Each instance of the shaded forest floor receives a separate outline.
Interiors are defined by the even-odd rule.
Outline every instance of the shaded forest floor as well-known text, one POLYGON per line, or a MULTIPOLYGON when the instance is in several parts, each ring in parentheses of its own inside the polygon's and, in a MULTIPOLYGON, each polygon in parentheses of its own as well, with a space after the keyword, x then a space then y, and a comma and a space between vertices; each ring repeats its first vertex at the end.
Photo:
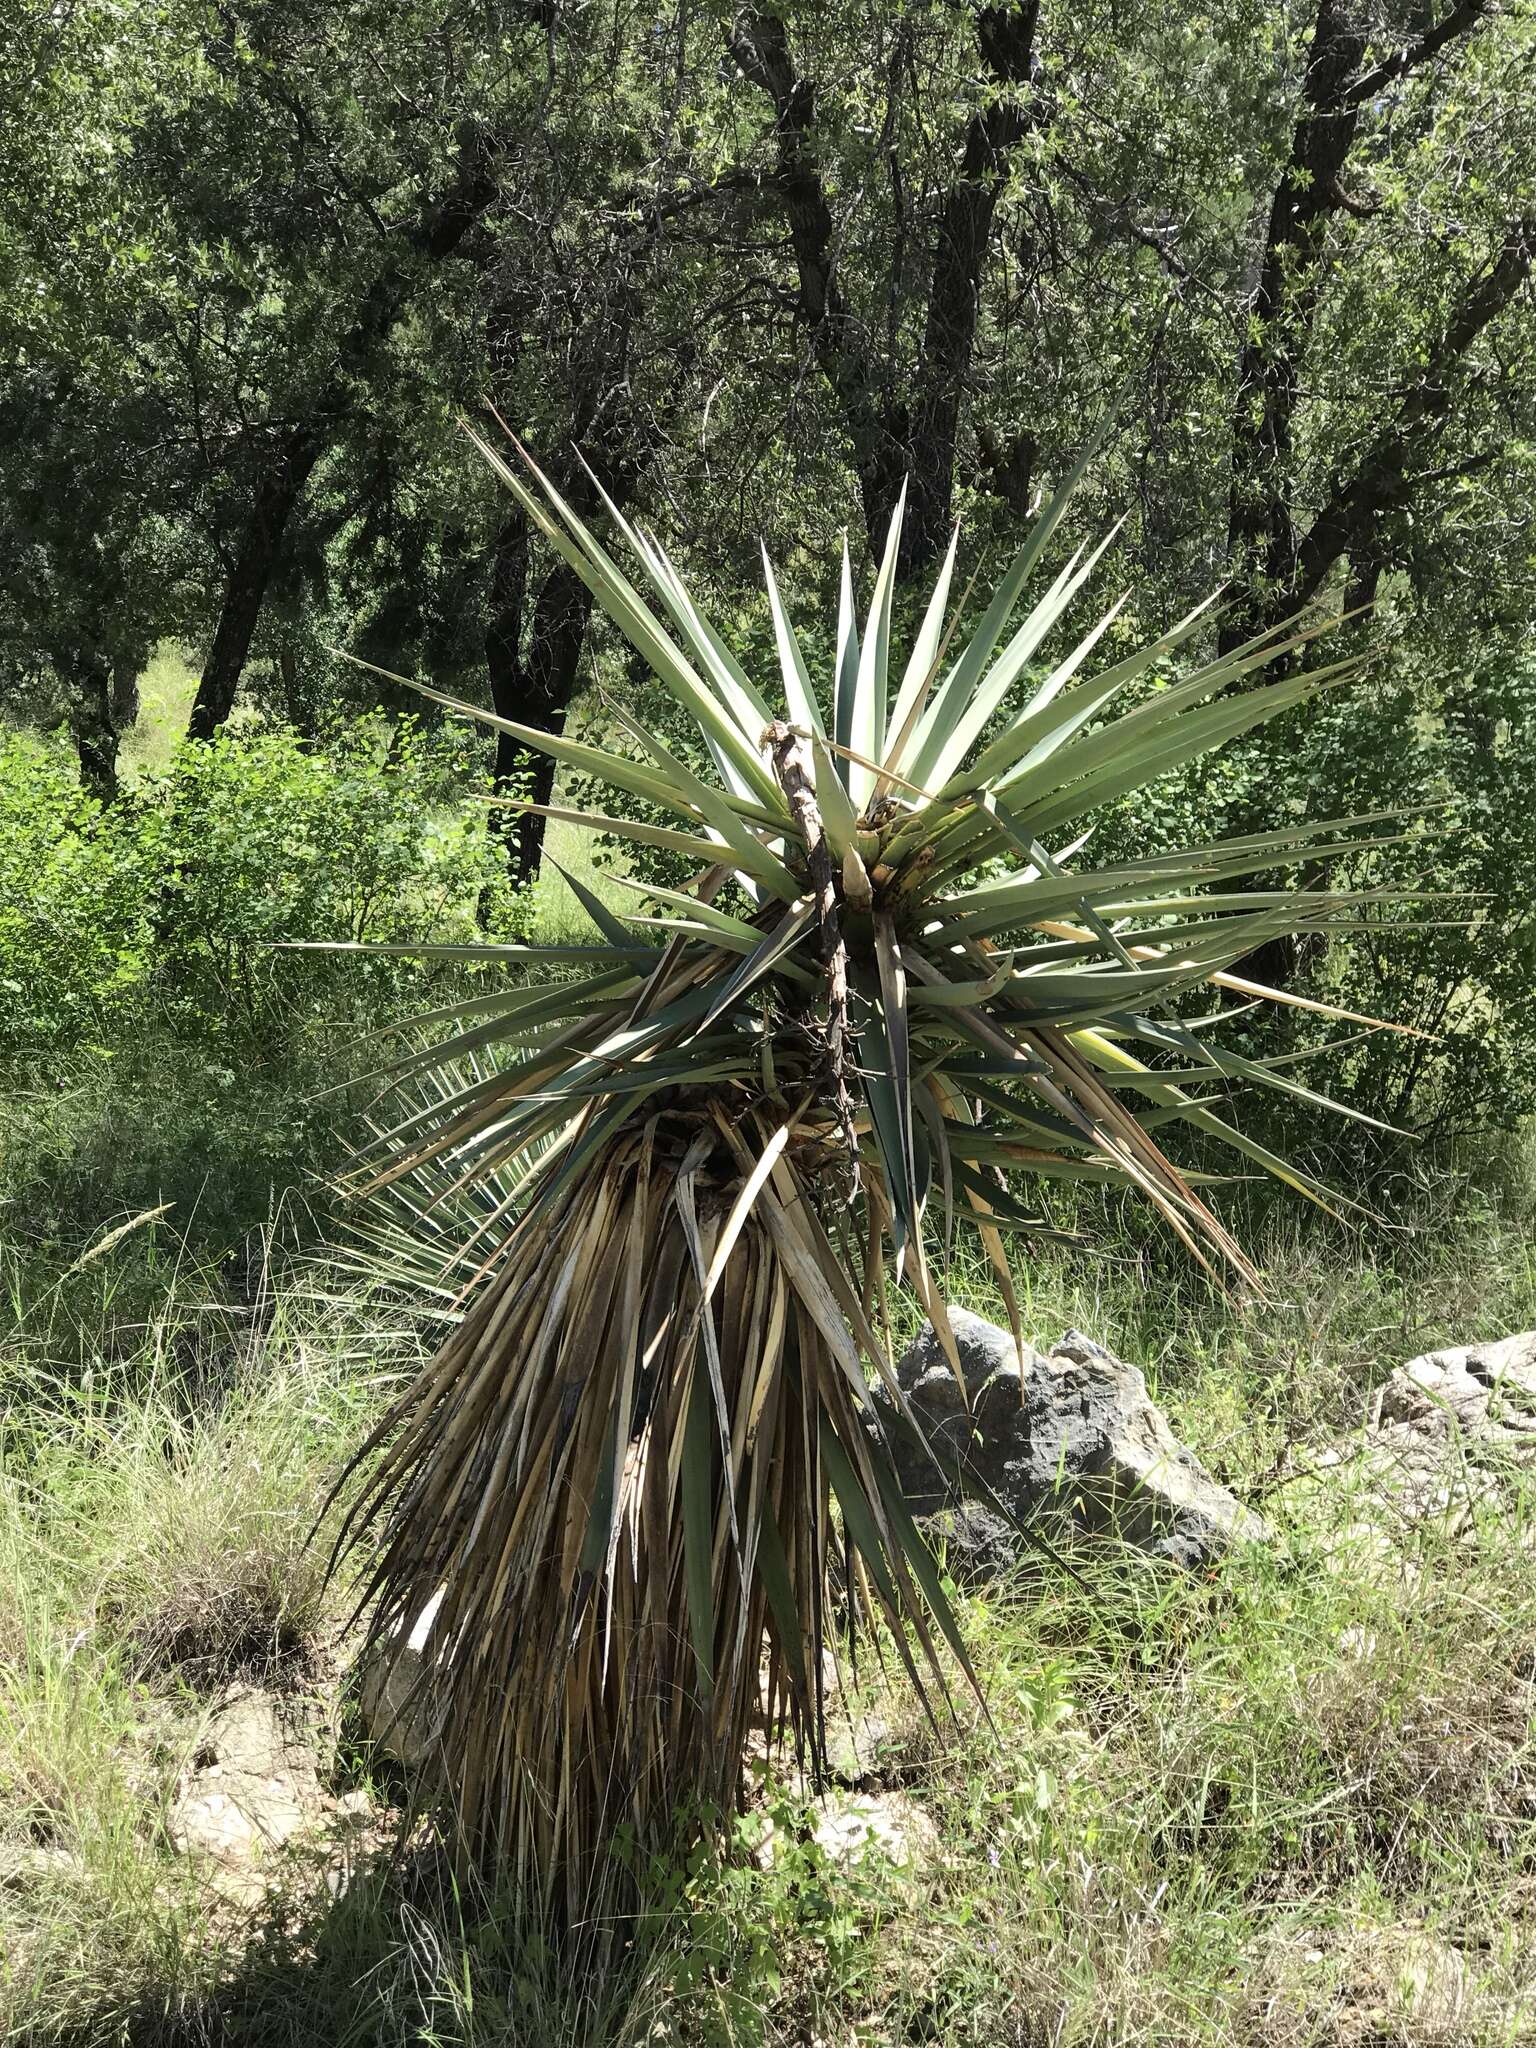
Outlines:
MULTIPOLYGON (((533 1937, 515 1902, 456 1890, 429 1840, 389 1854, 402 1786, 360 1741, 345 1684, 344 1613, 306 1539, 332 1473, 422 1339, 405 1318, 257 1237, 217 1257, 154 1217, 107 1241, 147 1192, 115 1167, 127 1134, 68 1096, 12 1106, 2 1266, 14 1324, 0 1367, 0 2038, 37 2043, 466 2043, 876 2044, 1514 2042, 1536 2033, 1536 1475, 1515 1470, 1464 1524, 1404 1524, 1359 1547, 1348 1473, 1303 1495, 1274 1485, 1280 1472, 1358 1427, 1373 1385, 1415 1352, 1536 1326, 1536 1268, 1522 1171, 1417 1196, 1401 1227, 1349 1237, 1278 1210, 1253 1226, 1271 1294, 1266 1306, 1221 1299, 1109 1212, 1080 1252, 1047 1248, 1019 1275, 1027 1325, 1039 1340, 1079 1326, 1142 1366, 1181 1434, 1224 1481, 1270 1514, 1276 1537, 1197 1580, 1100 1550, 1081 1577, 1027 1571, 965 1604, 993 1728, 970 1709, 939 1733, 867 1677, 860 1706, 878 1717, 851 1765, 861 1794, 904 1801, 910 1846, 837 1859, 813 1840, 817 1814, 790 1783, 761 1784, 732 1859, 653 1873, 654 1915, 596 1976, 578 1980, 533 1937), (237 1885, 176 1851, 178 1802, 222 1704, 252 1686, 307 1728, 321 1821, 237 1885), (53 1152, 77 1162, 64 1214, 47 1212, 53 1152)), ((961 1274, 956 1295, 984 1311, 995 1304, 961 1274)))

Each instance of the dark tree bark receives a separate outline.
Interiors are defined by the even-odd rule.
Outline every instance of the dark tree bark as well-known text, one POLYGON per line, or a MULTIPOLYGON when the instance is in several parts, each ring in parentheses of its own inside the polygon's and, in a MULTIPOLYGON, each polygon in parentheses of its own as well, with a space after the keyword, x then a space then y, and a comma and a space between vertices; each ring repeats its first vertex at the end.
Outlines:
MULTIPOLYGON (((912 435, 912 469, 902 553, 904 570, 914 574, 940 559, 949 542, 962 401, 975 348, 983 272, 992 237, 995 212, 1013 150, 1040 117, 1042 104, 1032 85, 1039 5, 1033 0, 1024 6, 984 8, 978 17, 977 36, 998 91, 971 119, 964 140, 959 178, 946 197, 938 229, 912 435)), ((1012 502, 1017 483, 1014 464, 1027 451, 1024 470, 1032 478, 1034 443, 1021 435, 1001 471, 1003 493, 1012 502)))
MULTIPOLYGON (((864 521, 871 548, 879 552, 904 478, 910 495, 899 570, 905 578, 929 568, 947 546, 964 398, 973 363, 983 274, 1011 151, 1042 117, 1044 104, 1036 83, 1039 0, 1025 4, 981 8, 976 15, 977 39, 992 87, 966 128, 957 175, 941 209, 931 260, 924 338, 910 405, 895 385, 893 368, 880 363, 837 281, 835 224, 816 156, 816 86, 796 71, 783 18, 751 7, 741 10, 727 37, 729 53, 747 78, 767 96, 774 113, 775 168, 770 181, 786 216, 797 269, 801 313, 818 367, 837 401, 859 485, 864 521)), ((1023 433, 1006 454, 1000 473, 1010 504, 1033 471, 1034 443, 1023 433)))
POLYGON ((277 662, 283 693, 284 716, 306 748, 312 747, 318 736, 317 709, 310 680, 305 674, 300 644, 295 633, 289 632, 282 638, 277 651, 277 662))
MULTIPOLYGON (((503 522, 494 547, 490 614, 484 645, 493 708, 500 716, 547 731, 562 731, 570 694, 551 702, 549 664, 543 663, 542 688, 536 690, 532 676, 536 647, 525 662, 524 643, 530 556, 527 519, 519 507, 503 522)), ((503 732, 497 734, 493 785, 498 795, 547 804, 554 786, 554 760, 503 732)), ((532 881, 537 873, 542 847, 544 819, 507 807, 492 812, 492 826, 505 845, 512 879, 519 887, 532 881)))
MULTIPOLYGON (((1384 519, 1411 501, 1429 479, 1422 457, 1451 409, 1450 375, 1487 325, 1505 309, 1528 279, 1536 252, 1536 216, 1512 224, 1494 262, 1469 284, 1423 374, 1369 443, 1348 476, 1337 479, 1325 503, 1297 541, 1283 588, 1269 593, 1259 617, 1276 624, 1315 596, 1336 564, 1347 556, 1350 566, 1349 605, 1372 604, 1386 561, 1381 539, 1384 519)), ((1287 935, 1270 941, 1238 966, 1240 971, 1272 985, 1291 984, 1321 941, 1315 934, 1308 938, 1287 935)), ((1496 450, 1451 466, 1453 475, 1478 468, 1498 454, 1496 450)), ((1239 829, 1256 827, 1262 812, 1235 820, 1239 829)))
POLYGON ((838 403, 860 489, 864 521, 873 547, 879 545, 907 468, 905 415, 886 389, 870 356, 861 326, 847 304, 836 274, 834 221, 817 161, 815 143, 816 86, 798 75, 789 48, 785 22, 778 16, 748 7, 738 17, 727 37, 729 52, 745 76, 767 96, 774 110, 775 171, 772 182, 789 228, 799 283, 800 309, 819 369, 838 403))
POLYGON ((83 787, 102 802, 111 802, 117 795, 119 732, 112 710, 112 677, 109 663, 101 655, 87 654, 76 662, 76 686, 71 718, 83 787))
MULTIPOLYGON (((502 715, 556 736, 562 733, 576 689, 580 660, 592 607, 590 592, 563 563, 544 576, 535 595, 525 655, 500 638, 509 623, 506 612, 494 615, 487 641, 487 659, 494 708, 502 715)), ((557 766, 549 755, 499 733, 495 769, 497 790, 517 794, 540 806, 550 803, 557 766)), ((502 811, 496 814, 507 845, 511 876, 519 885, 532 881, 539 868, 546 820, 530 812, 502 811)), ((526 591, 526 541, 522 573, 526 591)), ((516 608, 523 610, 521 593, 516 608)))
MULTIPOLYGON (((1316 311, 1316 280, 1329 222, 1340 203, 1340 178, 1355 137, 1360 114, 1345 96, 1364 55, 1364 39, 1349 17, 1348 0, 1321 0, 1303 81, 1303 114, 1297 125, 1288 162, 1271 204, 1248 338, 1238 360, 1228 531, 1229 554, 1264 592, 1288 589, 1293 576, 1296 540, 1290 497, 1294 429, 1301 361, 1316 311)), ((1231 614, 1224 631, 1229 644, 1237 645, 1254 631, 1264 598, 1231 614)))
MULTIPOLYGON (((619 269, 605 281, 593 278, 567 314, 565 359, 574 371, 568 399, 569 447, 551 451, 545 462, 566 501, 584 522, 601 517, 604 495, 622 511, 629 504, 649 453, 635 418, 630 395, 631 348, 637 286, 631 267, 650 247, 655 223, 619 251, 619 269)), ((493 708, 503 717, 551 734, 561 734, 575 694, 593 599, 566 563, 534 552, 525 513, 514 503, 495 537, 491 561, 489 614, 483 644, 493 708)), ((507 279, 488 324, 489 355, 495 389, 511 391, 522 353, 534 345, 542 309, 529 301, 525 279, 507 279)), ((499 732, 494 769, 495 792, 546 806, 552 798, 556 764, 542 751, 499 732)), ((493 827, 504 839, 513 881, 522 886, 538 874, 546 820, 508 806, 493 810, 493 827)))
POLYGON ((114 664, 101 652, 93 650, 75 657, 75 690, 71 721, 84 788, 104 802, 112 802, 119 791, 118 758, 122 736, 135 724, 139 709, 137 662, 123 659, 114 664))
POLYGON ((1233 648, 1262 625, 1283 617, 1302 597, 1300 561, 1304 545, 1293 501, 1295 432, 1302 366, 1314 326, 1328 229, 1335 214, 1368 205, 1346 188, 1345 177, 1363 109, 1388 83, 1428 61, 1455 39, 1471 32, 1488 13, 1492 0, 1459 0, 1436 27, 1366 72, 1361 69, 1367 47, 1354 0, 1320 0, 1303 78, 1302 105, 1287 164, 1270 206, 1247 340, 1238 358, 1228 522, 1229 559, 1249 584, 1250 596, 1229 613, 1222 630, 1222 645, 1233 648))
POLYGON ((235 557, 229 570, 215 634, 202 673, 188 725, 190 739, 210 740, 229 716, 270 584, 279 563, 289 523, 324 448, 325 436, 317 429, 304 428, 285 435, 270 465, 260 474, 235 557))
POLYGON ((460 249, 468 233, 495 199, 498 141, 476 129, 463 137, 457 174, 448 189, 428 202, 417 221, 396 242, 396 251, 370 285, 338 347, 336 372, 303 422, 275 438, 275 449, 260 464, 250 506, 230 562, 218 623, 191 714, 189 737, 210 739, 230 713, 273 575, 279 566, 289 525, 313 472, 350 410, 350 384, 365 368, 404 313, 425 273, 460 249))
MULTIPOLYGON (((1469 284, 1423 374, 1407 393, 1393 416, 1378 430, 1348 477, 1339 479, 1298 544, 1286 599, 1291 609, 1315 595, 1335 563, 1347 553, 1359 564, 1375 559, 1375 540, 1384 517, 1410 502, 1426 477, 1421 457, 1445 423, 1452 406, 1450 380, 1457 366, 1486 327, 1506 309, 1529 278, 1536 253, 1536 215, 1510 224, 1495 261, 1469 284)), ((1454 473, 1483 466, 1497 451, 1451 466, 1454 473)))
POLYGON ((120 737, 136 724, 141 706, 139 683, 139 663, 134 658, 118 660, 113 671, 111 698, 111 708, 114 727, 120 737))
MULTIPOLYGON (((533 565, 527 521, 520 508, 510 514, 499 531, 494 549, 490 614, 484 645, 493 708, 503 717, 554 735, 562 734, 575 691, 593 601, 585 585, 563 561, 554 561, 539 579, 528 602, 533 565)), ((582 428, 602 469, 603 488, 620 509, 629 501, 639 470, 639 453, 632 443, 627 408, 622 402, 589 402, 580 407, 582 428)), ((496 792, 547 806, 554 788, 555 764, 547 754, 504 733, 498 734, 494 775, 496 792)), ((546 820, 508 807, 492 813, 506 844, 512 877, 520 886, 537 875, 546 820)), ((595 516, 601 503, 596 484, 584 468, 572 466, 559 480, 568 502, 583 520, 595 516)), ((622 389, 621 371, 607 388, 611 395, 622 389)))

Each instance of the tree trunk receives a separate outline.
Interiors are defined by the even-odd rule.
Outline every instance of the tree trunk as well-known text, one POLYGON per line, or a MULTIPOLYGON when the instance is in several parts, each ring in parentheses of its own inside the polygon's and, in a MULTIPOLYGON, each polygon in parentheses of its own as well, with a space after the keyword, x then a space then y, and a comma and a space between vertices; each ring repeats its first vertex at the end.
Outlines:
POLYGON ((304 664, 296 633, 290 633, 278 644, 277 661, 283 692, 284 715, 306 749, 313 747, 318 735, 318 723, 313 691, 304 664))
POLYGON ((1304 75, 1302 114, 1295 129, 1290 157, 1272 200, 1246 343, 1238 358, 1228 525, 1228 559, 1249 583, 1249 597, 1232 608, 1220 632, 1226 651, 1250 637, 1294 578, 1297 538, 1292 504, 1294 431, 1302 362, 1317 310, 1316 278, 1330 222, 1340 202, 1340 178, 1357 131, 1359 112, 1344 96, 1364 54, 1364 39, 1338 0, 1320 0, 1304 75))
POLYGON ((140 706, 137 663, 123 658, 111 664, 101 652, 76 653, 73 663, 74 694, 70 717, 84 788, 105 803, 113 801, 119 789, 118 760, 121 737, 136 724, 140 706))
POLYGON ((210 739, 230 712, 289 521, 322 453, 352 403, 350 381, 365 376, 375 349, 387 338, 411 301, 420 265, 441 263, 456 251, 496 197, 496 161, 506 139, 466 124, 456 174, 446 190, 432 198, 398 245, 401 251, 374 276, 336 350, 342 376, 331 381, 315 401, 304 424, 290 428, 280 440, 273 465, 262 472, 226 584, 220 617, 189 723, 190 738, 210 739))
MULTIPOLYGON (((501 716, 555 735, 561 734, 576 687, 581 651, 592 608, 591 594, 566 564, 559 563, 544 576, 535 595, 525 651, 523 645, 529 562, 527 524, 519 512, 506 521, 497 540, 491 619, 484 642, 494 710, 501 716)), ((556 767, 549 755, 501 732, 497 737, 495 785, 498 794, 517 795, 542 806, 550 803, 556 767)), ((536 877, 542 852, 545 820, 536 814, 506 808, 492 814, 507 847, 511 876, 519 887, 536 877)))
POLYGON ((189 738, 210 740, 230 715, 269 584, 279 560, 287 527, 323 449, 323 437, 314 427, 291 430, 272 466, 263 471, 227 581, 215 636, 202 673, 189 724, 189 738))
MULTIPOLYGON (((1039 0, 1025 0, 1027 4, 983 9, 977 19, 978 40, 999 93, 968 123, 958 178, 946 197, 938 226, 912 437, 912 469, 901 555, 903 576, 921 575, 941 558, 949 542, 962 400, 974 357, 983 275, 1009 156, 1042 111, 1031 84, 1039 0)), ((1022 453, 1027 447, 1026 470, 1033 465, 1033 443, 1023 434, 1014 445, 1022 453)))
MULTIPOLYGON (((976 14, 976 35, 993 91, 968 123, 955 182, 945 195, 934 244, 923 348, 910 406, 895 389, 893 365, 879 361, 837 278, 836 224, 817 157, 816 84, 797 73, 782 14, 748 6, 737 15, 726 37, 728 51, 745 76, 767 96, 774 110, 775 169, 772 177, 790 233, 799 285, 800 309, 816 360, 842 415, 871 551, 878 557, 904 479, 910 492, 899 567, 902 578, 919 575, 944 553, 952 514, 958 438, 965 390, 973 366, 982 278, 1010 153, 1044 109, 1034 86, 1038 0, 982 8, 976 14)), ((1034 447, 1023 434, 1017 448, 1034 447)))
POLYGON ((1319 0, 1302 86, 1302 104, 1288 161, 1271 203, 1247 337, 1239 357, 1234 409, 1228 525, 1228 561, 1247 586, 1247 596, 1229 611, 1218 636, 1228 652, 1266 624, 1277 623, 1315 592, 1341 552, 1371 544, 1364 522, 1341 539, 1327 513, 1302 534, 1295 505, 1294 449, 1302 370, 1315 323, 1322 261, 1334 215, 1374 210, 1372 203, 1348 192, 1344 182, 1363 110, 1391 81, 1433 60, 1444 48, 1475 30, 1489 13, 1488 0, 1458 0, 1437 25, 1363 72, 1366 41, 1359 12, 1350 0, 1319 0))
POLYGON ((104 657, 98 654, 82 655, 76 667, 74 704, 71 718, 83 787, 105 804, 114 800, 118 790, 117 762, 120 731, 114 712, 113 671, 104 657))
MULTIPOLYGON (((493 707, 499 716, 522 721, 522 639, 528 572, 529 542, 526 517, 520 508, 508 516, 497 536, 494 549, 489 619, 483 643, 493 707)), ((537 848, 530 868, 522 834, 532 819, 507 807, 497 807, 491 814, 491 831, 504 842, 512 877, 520 884, 529 879, 537 864, 537 848)), ((532 795, 518 786, 527 751, 509 734, 497 732, 493 787, 499 797, 532 795)))

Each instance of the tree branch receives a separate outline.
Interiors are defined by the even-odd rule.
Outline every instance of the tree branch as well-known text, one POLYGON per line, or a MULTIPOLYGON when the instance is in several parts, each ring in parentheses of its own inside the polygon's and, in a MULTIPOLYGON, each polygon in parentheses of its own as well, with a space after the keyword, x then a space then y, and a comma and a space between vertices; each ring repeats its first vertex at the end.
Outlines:
MULTIPOLYGON (((1295 423, 1302 363, 1313 332, 1319 275, 1330 220, 1340 210, 1357 215, 1365 204, 1347 191, 1342 177, 1356 138, 1362 108, 1380 85, 1424 62, 1475 27, 1488 11, 1492 0, 1460 0, 1434 30, 1364 74, 1365 37, 1351 0, 1319 0, 1302 86, 1302 105, 1288 162, 1271 204, 1248 338, 1239 357, 1228 518, 1228 546, 1233 565, 1267 591, 1283 593, 1296 585, 1301 544, 1291 500, 1295 423)), ((1247 636, 1268 600, 1233 607, 1221 636, 1229 649, 1247 636)))
POLYGON ((728 49, 745 77, 767 96, 774 110, 775 185, 786 211, 799 277, 801 310, 818 364, 839 403, 859 482, 867 533, 878 550, 904 476, 910 485, 900 573, 910 575, 934 561, 946 545, 952 509, 960 415, 974 356, 983 273, 1011 151, 1044 114, 1035 44, 1040 0, 1016 0, 1016 4, 984 6, 975 15, 977 44, 990 81, 964 131, 958 171, 939 208, 913 414, 898 401, 837 281, 835 224, 815 155, 816 88, 796 72, 783 19, 752 6, 742 9, 727 36, 728 49))
POLYGON ((908 572, 924 568, 943 552, 952 516, 955 458, 961 403, 974 351, 983 270, 1010 156, 1027 132, 1042 119, 1043 103, 1035 83, 1039 0, 1026 0, 1020 5, 982 8, 977 18, 977 40, 995 89, 966 125, 959 176, 946 195, 939 222, 917 389, 919 395, 912 437, 912 474, 901 558, 908 572))
POLYGON ((261 460, 241 533, 233 548, 219 617, 190 717, 189 737, 209 740, 228 718, 292 517, 340 419, 353 403, 350 382, 398 322, 415 288, 419 263, 437 264, 451 255, 496 196, 499 146, 494 136, 476 127, 462 135, 458 169, 449 188, 427 200, 404 239, 405 250, 392 254, 372 279, 337 349, 336 367, 305 420, 284 431, 274 451, 269 426, 263 422, 261 460))
POLYGON ((1220 302, 1224 296, 1219 288, 1193 270, 1179 254, 1169 236, 1179 229, 1161 231, 1143 224, 1133 214, 1128 200, 1112 198, 1098 191, 1085 174, 1070 164, 1058 161, 1056 168, 1092 206, 1097 208, 1130 239, 1151 252, 1178 283, 1192 285, 1220 302))
POLYGON ((745 77, 766 95, 774 111, 775 183, 788 219, 800 288, 800 309, 818 365, 839 402, 850 441, 868 528, 873 536, 883 508, 892 502, 900 469, 893 461, 881 384, 871 365, 862 328, 843 296, 836 274, 835 226, 815 152, 816 89, 796 72, 783 19, 750 6, 741 11, 727 34, 727 49, 745 77))
POLYGON ((1373 98, 1392 82, 1428 61, 1449 42, 1471 31, 1493 12, 1493 0, 1460 0, 1444 19, 1415 42, 1404 45, 1390 57, 1356 79, 1343 96, 1345 104, 1358 106, 1373 98))
POLYGON ((1468 287, 1423 376, 1406 395, 1393 419, 1373 438, 1350 479, 1339 483, 1312 522, 1298 550, 1294 577, 1286 593, 1286 609, 1313 596, 1335 562, 1345 553, 1364 544, 1382 517, 1408 500, 1419 485, 1438 476, 1468 473, 1494 457, 1481 456, 1438 472, 1409 473, 1413 452, 1442 426, 1451 408, 1450 375, 1486 327, 1507 307, 1528 278, 1536 252, 1536 219, 1534 215, 1511 224, 1495 261, 1468 287))

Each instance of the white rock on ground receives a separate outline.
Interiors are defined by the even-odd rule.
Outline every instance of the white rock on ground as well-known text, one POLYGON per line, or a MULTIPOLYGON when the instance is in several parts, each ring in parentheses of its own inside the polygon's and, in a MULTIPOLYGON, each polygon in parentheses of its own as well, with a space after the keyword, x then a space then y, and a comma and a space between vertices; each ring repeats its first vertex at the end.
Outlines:
POLYGON ((1393 1562, 1404 1530, 1433 1530, 1458 1537, 1472 1532, 1481 1514, 1497 1511, 1511 1467, 1536 1460, 1536 1331, 1486 1344, 1451 1348, 1419 1356, 1394 1370, 1371 1398, 1364 1429, 1315 1451, 1301 1451, 1284 1486, 1293 1501, 1304 1487, 1326 1481, 1346 1504, 1350 1522, 1329 1539, 1329 1552, 1393 1562))
POLYGON ((79 1881, 85 1877, 85 1867, 77 1855, 63 1846, 30 1843, 20 1844, 0 1842, 0 1889, 19 1888, 51 1881, 79 1881))
MULTIPOLYGON (((931 1816, 917 1802, 897 1791, 874 1794, 836 1791, 810 1807, 807 1815, 811 1839, 829 1861, 840 1864, 856 1863, 866 1856, 875 1856, 898 1869, 915 1870, 938 1859, 940 1834, 931 1816)), ((769 1870, 789 1852, 792 1839, 776 1824, 770 1826, 754 1852, 759 1867, 769 1870)))
POLYGON ((238 1689, 227 1694, 205 1730, 183 1779, 167 1825, 170 1841, 181 1852, 229 1868, 255 1870, 298 1835, 323 1825, 332 1805, 321 1783, 316 1756, 304 1730, 286 1719, 278 1701, 257 1689, 238 1689))
POLYGON ((1433 2039, 1449 2041, 1456 2039, 1459 2022, 1465 2017, 1472 1977, 1462 1952, 1425 1932, 1410 1934, 1395 1954, 1390 1954, 1389 2002, 1398 2012, 1433 2030, 1433 2039))
POLYGON ((1452 1348, 1419 1356, 1396 1370, 1376 1394, 1370 1419, 1377 1429, 1405 1423, 1420 1431, 1444 1434, 1456 1428, 1523 1452, 1536 1452, 1536 1332, 1527 1332, 1488 1344, 1452 1348))
POLYGON ((851 1862, 873 1852, 899 1867, 912 1867, 934 1859, 940 1842, 935 1822, 921 1806, 898 1793, 833 1795, 824 1802, 814 1830, 814 1840, 832 1862, 851 1862))

